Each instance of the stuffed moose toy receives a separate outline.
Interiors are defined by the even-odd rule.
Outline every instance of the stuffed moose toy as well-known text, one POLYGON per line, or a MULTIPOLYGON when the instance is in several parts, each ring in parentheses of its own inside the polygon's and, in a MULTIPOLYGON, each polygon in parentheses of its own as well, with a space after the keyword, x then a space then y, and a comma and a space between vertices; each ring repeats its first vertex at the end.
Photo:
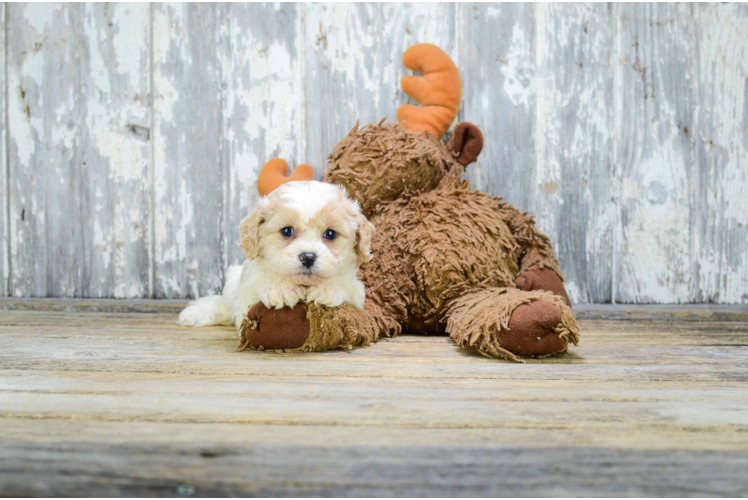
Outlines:
MULTIPOLYGON (((241 330, 241 349, 316 351, 365 345, 383 336, 393 337, 403 331, 426 334, 449 334, 459 346, 490 357, 521 361, 520 356, 539 356, 567 352, 569 341, 577 345, 578 329, 557 260, 546 236, 537 230, 531 217, 498 198, 474 190, 462 176, 463 170, 478 157, 483 145, 482 133, 474 124, 460 123, 454 129, 448 142, 439 142, 457 115, 461 100, 460 74, 448 55, 434 45, 418 44, 405 51, 403 64, 424 76, 404 76, 401 88, 422 106, 404 105, 398 110, 398 123, 356 125, 330 154, 324 181, 343 185, 377 229, 371 241, 372 260, 362 265, 359 274, 367 290, 363 311, 347 304, 332 309, 306 302, 274 311, 259 303, 250 308, 241 330)), ((287 178, 287 164, 275 160, 264 167, 257 184, 263 196, 283 182, 312 179, 312 169, 304 164, 287 178)))

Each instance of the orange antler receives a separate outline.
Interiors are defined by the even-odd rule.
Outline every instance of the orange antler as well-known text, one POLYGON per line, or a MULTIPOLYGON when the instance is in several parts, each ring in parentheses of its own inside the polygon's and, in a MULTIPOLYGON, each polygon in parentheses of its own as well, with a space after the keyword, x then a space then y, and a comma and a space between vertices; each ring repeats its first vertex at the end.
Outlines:
POLYGON ((430 44, 418 44, 409 48, 403 55, 403 64, 409 69, 422 73, 423 77, 406 76, 401 79, 401 86, 404 92, 420 103, 421 107, 406 104, 400 107, 397 114, 398 121, 404 121, 407 129, 415 131, 427 131, 439 138, 446 132, 457 115, 461 101, 461 82, 458 69, 448 55, 437 46, 430 44))
POLYGON ((257 182, 257 188, 260 195, 265 196, 282 184, 293 181, 310 180, 314 180, 314 170, 310 165, 304 164, 298 165, 290 176, 287 177, 288 171, 288 165, 286 161, 280 158, 276 158, 270 160, 264 165, 259 174, 257 182))

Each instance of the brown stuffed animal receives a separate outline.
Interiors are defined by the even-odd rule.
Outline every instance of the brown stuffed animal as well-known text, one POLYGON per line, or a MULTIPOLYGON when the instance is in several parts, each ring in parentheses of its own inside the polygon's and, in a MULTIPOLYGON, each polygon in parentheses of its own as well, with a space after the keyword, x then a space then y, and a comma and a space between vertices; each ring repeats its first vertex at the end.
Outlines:
POLYGON ((578 329, 554 252, 547 237, 536 229, 533 219, 500 199, 472 189, 468 181, 462 179, 463 168, 476 159, 483 146, 481 130, 469 123, 458 124, 446 145, 434 135, 444 133, 457 114, 460 97, 459 73, 447 55, 434 45, 420 44, 410 48, 403 57, 406 66, 424 72, 424 77, 405 77, 402 87, 424 107, 403 107, 398 115, 405 123, 357 126, 334 148, 324 180, 345 186, 377 229, 372 241, 373 260, 363 265, 360 272, 367 298, 363 312, 346 305, 332 310, 307 304, 272 312, 259 303, 250 310, 242 332, 242 347, 310 351, 367 344, 382 336, 394 336, 403 331, 428 334, 448 333, 458 345, 488 356, 519 361, 518 356, 541 355, 566 352, 569 342, 577 343, 578 329))

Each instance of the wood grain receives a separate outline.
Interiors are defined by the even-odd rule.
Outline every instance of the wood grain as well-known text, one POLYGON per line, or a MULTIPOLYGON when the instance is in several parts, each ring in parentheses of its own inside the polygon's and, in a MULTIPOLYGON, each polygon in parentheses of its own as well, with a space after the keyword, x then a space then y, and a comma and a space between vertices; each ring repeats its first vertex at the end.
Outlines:
MULTIPOLYGON (((130 434, 128 442, 112 442, 109 428, 93 423, 90 431, 102 436, 106 448, 91 443, 50 445, 37 439, 22 438, 12 441, 0 451, 0 482, 7 493, 18 496, 59 496, 79 491, 82 483, 90 496, 311 496, 315 497, 470 496, 686 496, 745 496, 747 489, 741 473, 748 463, 746 451, 634 450, 586 446, 538 450, 530 446, 463 446, 464 434, 452 432, 450 445, 413 448, 396 442, 390 446, 327 445, 301 446, 297 444, 259 443, 245 437, 260 434, 249 426, 218 426, 181 427, 178 441, 160 447, 142 441, 140 429, 130 434), (224 437, 218 446, 204 440, 205 433, 224 437)), ((334 428, 308 427, 297 431, 345 444, 350 436, 334 428)), ((418 435, 421 440, 435 439, 436 431, 409 431, 390 438, 418 435)), ((169 431, 156 424, 141 431, 148 436, 169 431)), ((497 441, 494 433, 481 433, 483 443, 497 441)), ((32 429, 42 435, 45 427, 32 429)), ((275 435, 289 432, 285 427, 275 435)))
POLYGON ((84 133, 80 79, 82 54, 75 42, 81 33, 82 6, 58 4, 6 4, 8 90, 10 205, 10 253, 12 272, 10 290, 14 296, 81 296, 86 283, 82 262, 87 250, 82 234, 82 221, 89 218, 83 211, 87 172, 82 166, 83 145, 79 143, 84 133))
POLYGON ((694 283, 693 224, 691 195, 695 182, 692 175, 695 158, 694 127, 695 110, 693 61, 694 57, 694 27, 690 4, 621 4, 615 6, 618 37, 614 97, 618 140, 615 144, 619 197, 619 219, 616 255, 616 287, 613 291, 616 302, 694 302, 694 283))
POLYGON ((459 119, 478 125, 487 139, 478 161, 467 168, 467 177, 476 188, 507 199, 522 210, 532 210, 537 193, 535 187, 535 118, 536 106, 535 27, 532 4, 480 4, 465 3, 460 5, 459 66, 463 81, 463 104, 459 119))
POLYGON ((150 240, 150 185, 149 174, 150 152, 150 59, 149 6, 144 4, 86 4, 83 8, 81 35, 87 42, 83 51, 80 79, 83 119, 80 169, 86 176, 81 203, 86 219, 79 221, 86 253, 79 265, 82 269, 84 285, 78 296, 129 298, 149 296, 150 240))
POLYGON ((40 296, 141 297, 148 293, 149 248, 148 243, 148 210, 149 72, 148 7, 142 5, 115 5, 8 6, 12 35, 9 40, 9 73, 11 92, 10 122, 11 152, 11 252, 14 270, 12 294, 40 296), (81 47, 69 40, 87 39, 86 45, 81 47))
POLYGON ((222 151, 223 107, 223 59, 225 39, 222 35, 221 24, 224 19, 223 4, 158 4, 153 6, 153 104, 154 238, 154 297, 159 298, 181 298, 220 293, 225 269, 223 243, 225 178, 227 169, 222 151))
POLYGON ((241 263, 245 257, 238 246, 240 221, 256 206, 259 196, 256 186, 257 176, 265 162, 276 157, 284 158, 293 167, 306 161, 302 156, 303 127, 302 90, 303 83, 299 43, 298 23, 301 6, 294 4, 237 4, 228 4, 224 31, 228 41, 223 58, 226 96, 224 104, 224 153, 226 165, 226 177, 223 237, 224 262, 230 265, 241 263))
POLYGON ((454 58, 455 49, 455 7, 450 4, 436 4, 368 3, 352 4, 338 3, 334 4, 306 4, 301 7, 304 35, 301 46, 304 53, 304 125, 305 161, 312 165, 320 178, 333 147, 360 121, 362 126, 372 122, 378 123, 386 117, 390 121, 396 121, 397 108, 406 102, 404 93, 400 89, 400 77, 407 75, 401 61, 402 55, 409 46, 421 42, 437 44, 454 58))
POLYGON ((745 303, 748 299, 748 260, 744 257, 748 242, 748 176, 748 139, 746 132, 748 124, 748 7, 744 4, 709 4, 695 6, 697 64, 695 68, 699 106, 698 125, 694 139, 697 157, 693 167, 695 194, 692 209, 694 224, 696 301, 745 303))
MULTIPOLYGON (((9 219, 8 208, 9 202, 8 167, 8 158, 7 145, 8 137, 7 108, 6 55, 6 50, 1 50, 0 55, 0 297, 8 296, 9 288, 8 284, 10 269, 10 264, 8 252, 9 244, 9 219)), ((6 32, 5 28, 6 4, 2 4, 0 8, 0 42, 2 47, 6 48, 6 32)))
MULTIPOLYGON (((591 320, 625 320, 688 321, 693 322, 716 321, 725 322, 748 321, 748 307, 739 305, 692 304, 684 305, 638 305, 616 304, 582 304, 573 306, 576 319, 591 320)), ((0 298, 0 310, 5 311, 75 312, 118 313, 158 313, 177 314, 188 304, 188 300, 142 299, 70 299, 48 298, 9 298, 0 298)))
POLYGON ((630 495, 747 495, 744 470, 748 462, 748 370, 743 362, 748 348, 747 321, 581 321, 582 343, 569 354, 519 365, 463 353, 445 336, 405 336, 350 351, 298 354, 234 351, 237 341, 230 327, 190 329, 175 326, 176 314, 82 313, 47 311, 5 311, 0 320, 4 348, 0 357, 0 490, 15 495, 125 494, 140 495, 423 495, 630 495))
POLYGON ((537 90, 535 150, 536 165, 533 189, 537 194, 533 208, 538 226, 549 236, 563 268, 567 288, 574 303, 603 303, 611 301, 614 244, 613 237, 616 221, 614 163, 612 157, 612 111, 608 104, 612 100, 613 78, 609 70, 615 31, 613 14, 609 4, 535 4, 537 79, 537 90))
POLYGON ((243 259, 236 245, 237 224, 258 200, 254 187, 259 166, 276 155, 294 164, 310 162, 320 178, 329 152, 359 119, 364 124, 394 117, 398 107, 409 100, 399 88, 402 52, 416 42, 440 45, 456 61, 463 78, 463 102, 458 119, 479 125, 487 138, 483 154, 466 172, 473 185, 535 214, 539 228, 548 233, 558 255, 573 303, 705 303, 748 304, 748 209, 743 194, 748 186, 746 137, 748 68, 748 10, 741 4, 666 5, 662 4, 411 4, 85 5, 66 3, 35 5, 2 4, 0 75, 0 296, 49 297, 191 298, 221 291, 226 267, 243 259))

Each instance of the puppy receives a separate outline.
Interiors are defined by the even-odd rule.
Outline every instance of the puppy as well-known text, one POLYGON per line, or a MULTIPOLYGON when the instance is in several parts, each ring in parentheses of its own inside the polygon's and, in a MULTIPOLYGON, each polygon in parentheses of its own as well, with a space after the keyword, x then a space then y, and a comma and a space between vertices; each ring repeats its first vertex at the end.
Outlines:
POLYGON ((178 324, 184 326, 203 326, 234 323, 239 328, 250 306, 260 302, 269 308, 294 307, 300 300, 331 307, 347 303, 361 309, 365 298, 364 284, 357 278, 357 270, 361 264, 371 259, 370 244, 374 227, 361 212, 358 202, 349 199, 344 187, 315 181, 293 181, 282 185, 260 200, 259 207, 239 224, 240 244, 247 258, 243 265, 229 267, 222 295, 205 297, 192 302, 179 315, 178 324))

